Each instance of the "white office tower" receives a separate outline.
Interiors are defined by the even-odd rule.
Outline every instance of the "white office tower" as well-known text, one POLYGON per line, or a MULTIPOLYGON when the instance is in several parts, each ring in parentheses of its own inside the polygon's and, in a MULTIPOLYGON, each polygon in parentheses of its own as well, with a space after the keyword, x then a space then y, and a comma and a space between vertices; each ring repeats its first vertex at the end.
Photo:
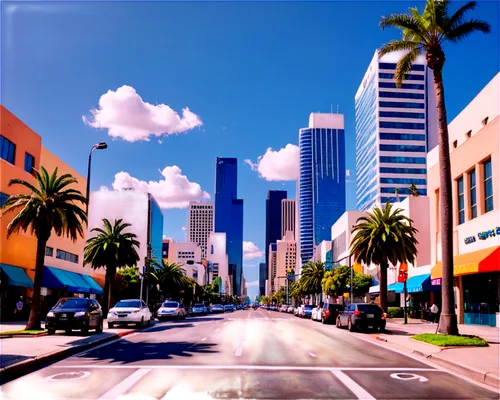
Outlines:
POLYGON ((190 202, 188 209, 187 238, 188 242, 196 243, 201 249, 201 258, 207 259, 208 240, 210 233, 214 231, 213 227, 214 221, 214 207, 213 203, 199 202, 190 202))
POLYGON ((394 76, 397 63, 403 54, 399 53, 390 54, 380 58, 376 51, 355 96, 356 132, 356 187, 357 209, 362 210, 370 209, 376 203, 394 202, 399 198, 401 200, 410 194, 409 186, 415 184, 421 195, 426 195, 427 186, 426 153, 437 145, 437 124, 432 72, 427 66, 423 56, 418 58, 400 88, 396 87, 394 76))

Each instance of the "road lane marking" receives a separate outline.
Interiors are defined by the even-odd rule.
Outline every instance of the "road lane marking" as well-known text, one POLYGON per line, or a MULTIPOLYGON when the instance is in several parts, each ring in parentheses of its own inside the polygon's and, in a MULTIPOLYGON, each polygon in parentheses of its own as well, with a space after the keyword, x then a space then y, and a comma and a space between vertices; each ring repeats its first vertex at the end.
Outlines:
POLYGON ((374 400, 376 399, 372 396, 363 388, 343 372, 339 370, 332 370, 331 372, 360 400, 374 400))
POLYGON ((225 325, 229 322, 224 322, 223 325, 225 325))
POLYGON ((243 351, 243 349, 242 345, 241 345, 237 347, 235 354, 235 356, 241 356, 243 351))
POLYGON ((314 353, 310 352, 309 351, 309 355, 312 357, 316 358, 317 357, 314 353))
POLYGON ((150 371, 150 369, 143 369, 141 368, 133 373, 125 379, 111 389, 102 396, 101 396, 99 400, 113 400, 120 396, 126 392, 136 383, 150 371))
POLYGON ((214 330, 216 331, 214 332, 217 332, 221 329, 219 328, 218 328, 214 330))
POLYGON ((204 337, 200 340, 203 342, 204 340, 205 342, 207 338, 205 337, 204 337))
POLYGON ((65 369, 71 369, 75 368, 82 369, 136 369, 140 368, 155 369, 211 369, 260 370, 280 370, 303 371, 368 371, 377 372, 382 371, 403 372, 407 371, 412 372, 416 372, 420 371, 427 372, 439 372, 448 373, 434 368, 409 368, 387 367, 330 367, 308 366, 278 366, 256 365, 169 365, 93 365, 54 365, 48 368, 65 369))

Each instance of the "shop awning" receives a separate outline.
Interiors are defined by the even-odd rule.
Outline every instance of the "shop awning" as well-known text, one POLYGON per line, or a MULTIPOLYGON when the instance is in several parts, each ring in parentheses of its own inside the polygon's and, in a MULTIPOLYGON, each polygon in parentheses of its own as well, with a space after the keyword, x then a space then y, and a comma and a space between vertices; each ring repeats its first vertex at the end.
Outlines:
MULTIPOLYGON (((388 293, 390 291, 394 291, 398 293, 399 293, 403 292, 403 288, 402 283, 394 283, 389 285, 388 285, 387 289, 388 293), (401 290, 399 292, 399 286, 401 286, 401 290)), ((374 285, 369 288, 369 294, 379 294, 380 290, 380 285, 374 285)))
POLYGON ((91 293, 91 288, 84 278, 80 274, 56 268, 45 266, 43 271, 42 282, 42 286, 47 288, 52 289, 66 288, 68 291, 78 293, 91 293))
POLYGON ((379 290, 379 285, 377 285, 369 287, 369 293, 372 294, 378 294, 380 289, 379 290))
MULTIPOLYGON (((489 248, 458 255, 454 257, 454 276, 478 273, 479 272, 487 272, 500 271, 500 246, 495 246, 489 248)), ((432 269, 431 274, 432 279, 442 278, 442 263, 438 262, 432 269)))
POLYGON ((26 273, 23 268, 9 265, 5 264, 0 264, 0 270, 4 272, 7 277, 9 286, 29 288, 33 288, 33 282, 26 273))
POLYGON ((407 292, 409 293, 413 293, 426 291, 430 291, 431 289, 431 283, 430 274, 424 274, 422 275, 414 276, 408 279, 407 284, 407 292))
POLYGON ((88 284, 89 285, 91 290, 90 293, 95 294, 101 294, 103 293, 103 289, 100 286, 93 278, 88 275, 80 274, 80 275, 88 284))

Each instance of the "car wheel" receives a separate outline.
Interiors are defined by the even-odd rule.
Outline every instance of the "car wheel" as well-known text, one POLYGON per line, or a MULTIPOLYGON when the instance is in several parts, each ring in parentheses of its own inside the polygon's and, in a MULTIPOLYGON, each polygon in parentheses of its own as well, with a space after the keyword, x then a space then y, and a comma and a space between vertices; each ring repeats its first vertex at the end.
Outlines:
POLYGON ((136 323, 136 327, 138 327, 138 328, 143 326, 144 324, 144 317, 142 317, 140 322, 136 323))
POLYGON ((340 317, 337 317, 336 322, 336 327, 340 329, 341 328, 342 328, 340 317))
POLYGON ((326 321, 324 317, 322 317, 321 320, 322 324, 326 324, 326 321))
POLYGON ((150 326, 151 324, 151 319, 152 318, 148 319, 147 324, 147 326, 150 326))
POLYGON ((108 329, 113 329, 115 325, 113 323, 109 322, 108 321, 107 327, 108 325, 108 329))
POLYGON ((85 335, 88 334, 89 326, 89 322, 90 321, 86 320, 84 321, 83 321, 81 329, 81 333, 85 335))
POLYGON ((348 330, 351 332, 353 332, 355 329, 354 325, 352 323, 350 318, 348 321, 348 330))
POLYGON ((54 335, 56 331, 55 329, 48 329, 47 332, 48 330, 48 335, 54 335))
POLYGON ((379 331, 381 332, 385 332, 385 323, 384 325, 380 325, 379 327, 379 331))
POLYGON ((103 331, 103 320, 101 319, 97 327, 96 328, 96 333, 102 333, 103 331))
POLYGON ((72 333, 72 329, 66 329, 65 332, 67 335, 71 335, 72 333))

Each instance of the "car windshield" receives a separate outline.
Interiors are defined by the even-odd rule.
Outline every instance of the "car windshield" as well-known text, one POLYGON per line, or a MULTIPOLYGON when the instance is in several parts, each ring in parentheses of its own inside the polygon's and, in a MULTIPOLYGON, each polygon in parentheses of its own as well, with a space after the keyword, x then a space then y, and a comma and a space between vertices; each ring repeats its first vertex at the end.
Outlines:
POLYGON ((306 305, 303 307, 307 310, 311 310, 317 306, 311 305, 306 305))
POLYGON ((358 304, 357 306, 358 310, 367 313, 376 313, 381 312, 381 308, 376 305, 364 304, 358 304))
POLYGON ((88 299, 75 298, 72 298, 68 299, 60 299, 54 308, 66 308, 64 309, 73 308, 87 308, 88 306, 88 299))
POLYGON ((141 306, 141 302, 138 300, 132 300, 130 301, 122 301, 118 302, 115 306, 115 308, 140 308, 141 306))
POLYGON ((179 307, 179 303, 175 302, 164 302, 162 306, 162 307, 167 308, 177 308, 179 307))

